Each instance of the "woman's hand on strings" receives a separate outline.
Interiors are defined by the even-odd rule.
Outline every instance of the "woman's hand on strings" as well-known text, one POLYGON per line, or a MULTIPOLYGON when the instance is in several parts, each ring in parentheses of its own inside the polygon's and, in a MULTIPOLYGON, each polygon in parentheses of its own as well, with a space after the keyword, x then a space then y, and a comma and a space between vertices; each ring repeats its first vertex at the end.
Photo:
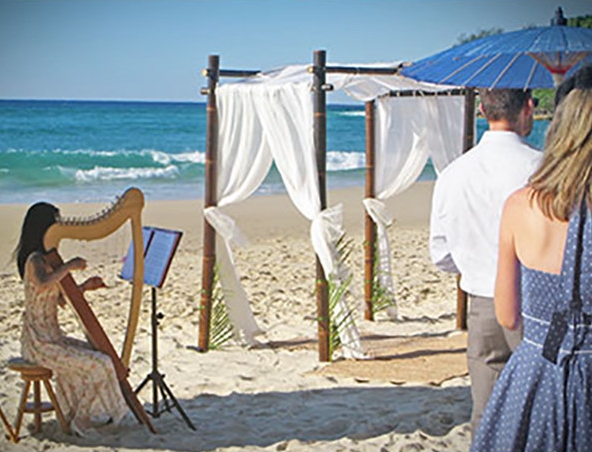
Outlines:
POLYGON ((82 270, 86 269, 87 265, 87 263, 85 259, 80 257, 75 257, 68 261, 67 266, 69 271, 76 270, 82 270))
POLYGON ((82 291, 96 290, 102 288, 107 288, 107 286, 101 277, 97 276, 93 276, 93 277, 88 278, 80 287, 82 291))

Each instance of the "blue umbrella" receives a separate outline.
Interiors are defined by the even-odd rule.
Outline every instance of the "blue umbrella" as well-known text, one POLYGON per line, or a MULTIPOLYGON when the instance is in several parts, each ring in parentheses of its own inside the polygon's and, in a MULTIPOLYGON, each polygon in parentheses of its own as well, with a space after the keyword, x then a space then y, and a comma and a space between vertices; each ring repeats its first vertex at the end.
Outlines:
POLYGON ((490 36, 459 45, 411 64, 401 70, 402 75, 421 81, 470 87, 530 89, 535 88, 551 88, 557 85, 579 67, 583 61, 592 61, 592 29, 566 26, 566 22, 560 7, 550 26, 524 29, 490 36))

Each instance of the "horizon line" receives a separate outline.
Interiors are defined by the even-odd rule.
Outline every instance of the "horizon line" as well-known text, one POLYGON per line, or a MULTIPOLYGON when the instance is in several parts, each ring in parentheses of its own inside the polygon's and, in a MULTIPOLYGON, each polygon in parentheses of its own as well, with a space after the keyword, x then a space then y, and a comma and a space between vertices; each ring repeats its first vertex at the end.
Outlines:
MULTIPOLYGON (((0 102, 86 102, 90 103, 94 102, 129 103, 163 103, 194 104, 207 103, 207 99, 201 100, 175 100, 153 99, 99 99, 59 98, 0 98, 0 102)), ((327 105, 353 105, 364 106, 363 102, 355 100, 351 102, 331 102, 327 101, 327 105)))

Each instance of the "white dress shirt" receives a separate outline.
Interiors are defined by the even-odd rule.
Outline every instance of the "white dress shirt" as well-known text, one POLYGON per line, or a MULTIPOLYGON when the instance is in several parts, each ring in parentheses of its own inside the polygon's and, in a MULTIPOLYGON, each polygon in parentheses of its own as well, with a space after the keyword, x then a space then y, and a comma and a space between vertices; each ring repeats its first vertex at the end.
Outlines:
POLYGON ((505 131, 486 131, 477 145, 447 166, 438 177, 434 189, 430 225, 430 252, 433 263, 442 270, 462 274, 460 287, 469 294, 485 297, 493 297, 497 265, 498 232, 504 203, 511 193, 524 186, 541 161, 542 153, 529 145, 517 133, 505 131))

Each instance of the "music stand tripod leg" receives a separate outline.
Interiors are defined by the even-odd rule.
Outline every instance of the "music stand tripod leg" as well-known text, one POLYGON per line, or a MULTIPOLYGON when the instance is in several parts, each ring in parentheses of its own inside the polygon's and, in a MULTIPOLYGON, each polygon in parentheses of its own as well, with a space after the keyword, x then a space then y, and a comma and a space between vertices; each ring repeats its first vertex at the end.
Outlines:
MULTIPOLYGON (((161 390, 166 391, 172 402, 175 407, 176 407, 180 414, 191 429, 196 430, 196 428, 188 417, 179 403, 169 388, 164 380, 161 380, 161 390)), ((166 397, 165 400, 166 402, 166 397)))
POLYGON ((158 391, 159 389, 167 411, 171 411, 167 398, 167 394, 187 424, 192 430, 197 430, 178 402, 169 388, 164 381, 164 375, 158 371, 158 346, 157 335, 159 320, 164 317, 161 313, 157 313, 156 302, 156 290, 153 286, 151 289, 152 295, 152 364, 152 370, 145 378, 134 392, 138 394, 148 381, 152 379, 153 387, 153 409, 150 414, 154 417, 159 417, 160 413, 158 397, 158 391))

